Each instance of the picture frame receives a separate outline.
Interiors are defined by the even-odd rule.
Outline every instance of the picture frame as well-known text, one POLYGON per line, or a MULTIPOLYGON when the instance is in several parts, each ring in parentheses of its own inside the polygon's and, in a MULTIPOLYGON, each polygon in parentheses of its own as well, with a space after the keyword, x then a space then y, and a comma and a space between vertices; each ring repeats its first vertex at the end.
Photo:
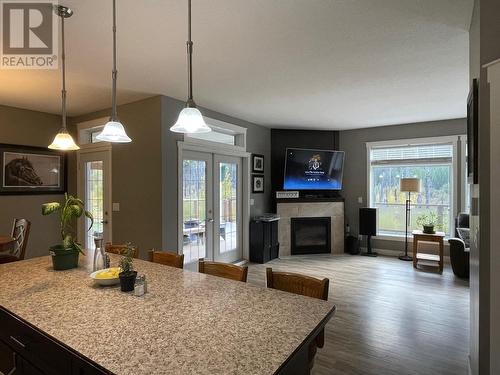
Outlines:
POLYGON ((252 173, 264 173, 264 155, 258 154, 252 154, 252 173))
POLYGON ((48 194, 62 194, 66 192, 67 186, 67 155, 63 152, 57 151, 42 147, 7 144, 0 144, 0 195, 25 195, 48 194))
POLYGON ((478 90, 478 79, 473 79, 472 86, 467 101, 467 179, 469 184, 476 184, 479 182, 478 177, 478 124, 479 115, 478 90))
POLYGON ((264 181, 264 175, 252 175, 252 193, 264 193, 264 186, 265 188, 264 181))

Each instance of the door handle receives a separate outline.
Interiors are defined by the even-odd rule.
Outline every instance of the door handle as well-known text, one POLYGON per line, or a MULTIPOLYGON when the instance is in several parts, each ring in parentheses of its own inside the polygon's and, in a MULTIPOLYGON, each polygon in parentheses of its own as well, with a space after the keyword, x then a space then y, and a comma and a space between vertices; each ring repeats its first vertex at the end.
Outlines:
POLYGON ((26 348, 26 344, 25 344, 18 339, 13 336, 10 336, 10 339, 14 342, 19 346, 23 348, 24 349, 26 348))
POLYGON ((103 224, 108 224, 108 220, 104 220, 102 221, 99 222, 103 224))
POLYGON ((215 220, 211 218, 206 220, 208 223, 213 223, 214 221, 215 220))

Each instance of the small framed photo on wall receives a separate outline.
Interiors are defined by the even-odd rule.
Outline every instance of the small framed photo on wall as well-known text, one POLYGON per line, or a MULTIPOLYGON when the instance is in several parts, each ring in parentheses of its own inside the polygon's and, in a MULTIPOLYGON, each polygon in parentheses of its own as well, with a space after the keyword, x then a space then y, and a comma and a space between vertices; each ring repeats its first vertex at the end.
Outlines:
POLYGON ((264 173, 264 156, 259 154, 252 154, 252 173, 264 173))
POLYGON ((264 193, 264 175, 253 175, 252 178, 252 193, 264 193))

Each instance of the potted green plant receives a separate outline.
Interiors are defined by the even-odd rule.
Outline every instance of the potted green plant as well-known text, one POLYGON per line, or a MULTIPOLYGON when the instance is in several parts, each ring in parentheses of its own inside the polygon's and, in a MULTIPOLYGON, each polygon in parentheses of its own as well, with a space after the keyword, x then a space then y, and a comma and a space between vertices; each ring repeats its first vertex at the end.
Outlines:
POLYGON ((435 232, 434 228, 437 224, 437 214, 432 211, 427 212, 429 213, 424 213, 418 216, 417 219, 417 225, 421 226, 423 229, 423 233, 428 234, 434 234, 435 232))
POLYGON ((121 291, 125 292, 129 292, 134 290, 135 282, 137 274, 137 271, 134 270, 133 263, 133 259, 132 254, 133 256, 134 249, 129 243, 127 246, 127 250, 120 260, 119 265, 121 269, 119 276, 120 281, 121 291))
POLYGON ((85 210, 84 202, 80 199, 72 196, 65 193, 65 198, 64 203, 56 202, 50 202, 42 205, 42 215, 47 215, 58 212, 60 216, 60 231, 62 242, 61 244, 55 245, 50 248, 54 270, 64 270, 78 267, 78 261, 80 253, 84 254, 82 250, 81 245, 76 242, 75 221, 83 215, 91 220, 89 231, 93 224, 93 217, 91 213, 85 210))

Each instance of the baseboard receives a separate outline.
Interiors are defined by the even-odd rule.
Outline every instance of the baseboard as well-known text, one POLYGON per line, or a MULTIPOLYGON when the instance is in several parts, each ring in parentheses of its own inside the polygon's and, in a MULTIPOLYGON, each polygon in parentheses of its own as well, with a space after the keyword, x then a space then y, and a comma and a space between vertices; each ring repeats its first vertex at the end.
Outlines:
MULTIPOLYGON (((385 249, 373 248, 372 246, 372 252, 375 252, 381 255, 393 257, 397 257, 404 253, 402 251, 396 250, 385 249)), ((444 258, 444 263, 450 263, 450 259, 449 256, 445 255, 444 258)), ((360 248, 362 252, 366 252, 367 251, 367 247, 362 247, 360 248)), ((411 256, 412 252, 409 252, 410 257, 411 256)))

